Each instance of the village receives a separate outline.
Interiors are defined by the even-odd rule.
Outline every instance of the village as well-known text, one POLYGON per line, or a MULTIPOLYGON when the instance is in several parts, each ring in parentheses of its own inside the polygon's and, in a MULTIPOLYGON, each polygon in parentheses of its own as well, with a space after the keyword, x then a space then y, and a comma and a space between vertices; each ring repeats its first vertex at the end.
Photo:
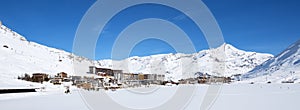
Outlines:
POLYGON ((67 74, 69 73, 62 72, 58 73, 54 76, 49 76, 49 74, 45 73, 32 73, 32 75, 25 73, 24 76, 18 76, 18 79, 23 80, 40 83, 46 82, 50 82, 54 85, 60 85, 63 83, 69 82, 72 83, 72 86, 76 86, 77 88, 81 88, 85 90, 94 90, 99 91, 100 89, 111 90, 126 88, 147 87, 160 85, 165 86, 169 86, 183 84, 199 84, 222 83, 230 83, 233 79, 229 77, 219 77, 207 75, 198 75, 197 77, 193 78, 182 79, 178 81, 166 80, 165 75, 163 74, 154 74, 132 73, 125 73, 121 70, 115 70, 107 68, 99 68, 95 66, 90 66, 89 68, 89 72, 84 76, 75 76, 77 75, 71 76, 67 74))

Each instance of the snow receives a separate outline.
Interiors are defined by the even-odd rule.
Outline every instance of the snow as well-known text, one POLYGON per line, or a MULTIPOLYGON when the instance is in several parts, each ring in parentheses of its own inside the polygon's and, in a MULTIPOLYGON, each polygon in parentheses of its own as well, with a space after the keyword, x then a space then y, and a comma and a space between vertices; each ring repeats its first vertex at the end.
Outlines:
POLYGON ((123 72, 138 73, 161 73, 166 74, 167 78, 174 80, 178 80, 182 78, 187 78, 194 77, 194 74, 198 72, 212 74, 210 75, 225 76, 230 76, 236 74, 243 74, 248 72, 254 68, 258 65, 269 59, 273 57, 272 55, 260 53, 241 51, 229 44, 224 44, 217 49, 204 50, 197 53, 191 54, 176 53, 155 55, 143 57, 139 57, 137 56, 128 58, 128 59, 117 61, 108 60, 104 60, 96 61, 96 63, 100 66, 108 67, 121 70, 126 70, 123 72))
MULTIPOLYGON (((131 91, 146 91, 143 89, 153 89, 151 88, 136 88, 129 90, 118 90, 113 92, 111 91, 100 91, 96 92, 92 91, 85 91, 71 90, 71 94, 66 94, 60 89, 53 91, 49 91, 30 93, 8 94, 15 98, 11 98, 0 94, 0 105, 2 109, 16 110, 25 109, 39 109, 50 110, 55 109, 59 110, 66 109, 73 109, 88 110, 89 108, 98 109, 93 107, 103 107, 100 109, 113 109, 117 107, 124 107, 129 110, 129 108, 143 108, 164 107, 160 104, 166 104, 173 101, 168 99, 170 99, 178 88, 182 88, 189 89, 193 87, 196 88, 188 102, 183 102, 183 106, 173 104, 172 106, 188 110, 200 109, 209 86, 207 85, 182 85, 180 86, 174 86, 160 87, 156 90, 147 94, 138 94, 131 91), (95 98, 97 106, 90 106, 94 104, 81 95, 86 92, 92 96, 97 95, 103 98, 95 98), (104 100, 105 94, 114 100, 104 100), (7 97, 4 100, 3 97, 7 97), (157 97, 150 97, 155 96, 157 97)), ((300 84, 232 84, 228 85, 226 84, 221 86, 220 92, 215 100, 210 107, 210 110, 283 110, 298 110, 298 104, 300 97, 300 84)))
MULTIPOLYGON (((22 98, 9 99, 0 101, 1 109, 12 110, 54 110, 52 109, 61 110, 69 109, 76 110, 88 110, 87 106, 84 104, 83 100, 81 100, 80 94, 77 92, 73 92, 73 94, 65 94, 62 92, 60 93, 47 94, 41 93, 24 93, 12 94, 16 96, 27 95, 26 97, 22 96, 22 98)), ((1 97, 3 96, 1 95, 0 95, 1 97)))
POLYGON ((6 27, 3 24, 0 28, 0 62, 1 60, 0 69, 0 86, 12 86, 16 87, 17 86, 22 87, 30 85, 23 81, 16 81, 17 77, 26 73, 30 74, 35 73, 46 73, 52 75, 52 76, 60 72, 65 72, 70 75, 79 74, 85 74, 88 70, 88 66, 94 65, 92 61, 82 57, 76 56, 70 53, 57 49, 44 46, 34 42, 27 41, 26 38, 20 35, 6 27), (76 70, 73 69, 76 67, 76 70))
POLYGON ((243 85, 237 84, 239 85, 228 85, 222 88, 222 89, 221 93, 216 102, 211 108, 211 110, 242 110, 240 109, 247 110, 295 110, 299 109, 297 101, 298 103, 300 96, 299 92, 300 88, 299 84, 273 84, 269 85, 265 84, 243 85))
POLYGON ((284 51, 282 53, 271 59, 258 66, 248 73, 246 73, 243 77, 247 80, 249 80, 257 82, 264 82, 269 81, 276 82, 280 83, 282 81, 293 80, 296 82, 300 82, 300 64, 298 63, 300 59, 300 40, 290 46, 284 51))

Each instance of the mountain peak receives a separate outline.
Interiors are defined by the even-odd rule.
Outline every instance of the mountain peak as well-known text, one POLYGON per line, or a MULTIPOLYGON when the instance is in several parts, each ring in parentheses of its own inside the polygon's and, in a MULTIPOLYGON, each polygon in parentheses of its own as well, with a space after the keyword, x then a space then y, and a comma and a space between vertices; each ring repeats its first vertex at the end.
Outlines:
POLYGON ((227 51, 225 52, 232 51, 243 51, 238 49, 232 45, 227 43, 223 43, 223 44, 216 48, 214 49, 218 50, 227 51))

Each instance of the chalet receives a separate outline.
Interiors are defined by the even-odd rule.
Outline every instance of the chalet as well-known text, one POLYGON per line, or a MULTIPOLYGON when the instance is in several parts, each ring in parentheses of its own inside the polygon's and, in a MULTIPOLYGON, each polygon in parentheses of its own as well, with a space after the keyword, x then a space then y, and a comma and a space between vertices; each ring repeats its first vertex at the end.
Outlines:
POLYGON ((68 77, 67 73, 63 72, 61 72, 57 74, 57 77, 62 78, 67 78, 68 77))
POLYGON ((42 73, 33 73, 32 76, 31 80, 32 78, 32 82, 41 82, 49 80, 48 79, 48 74, 42 73))

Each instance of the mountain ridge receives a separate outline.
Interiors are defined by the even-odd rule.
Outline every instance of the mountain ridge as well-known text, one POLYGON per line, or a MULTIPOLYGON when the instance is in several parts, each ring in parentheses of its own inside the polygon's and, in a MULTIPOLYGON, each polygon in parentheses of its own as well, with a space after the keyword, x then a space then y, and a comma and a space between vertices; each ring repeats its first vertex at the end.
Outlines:
POLYGON ((170 74, 169 77, 171 77, 170 79, 177 79, 183 78, 194 77, 193 75, 198 72, 205 73, 213 75, 222 76, 231 76, 235 74, 243 74, 249 71, 256 66, 268 59, 274 56, 270 54, 265 54, 253 52, 248 52, 241 50, 239 50, 233 46, 229 44, 224 43, 224 44, 217 48, 212 49, 208 50, 203 50, 196 53, 190 54, 177 53, 163 54, 141 57, 136 56, 127 58, 128 59, 115 61, 113 60, 100 60, 95 62, 99 67, 103 67, 126 70, 126 72, 137 73, 163 73, 167 75, 170 74), (171 75, 178 76, 182 76, 184 77, 176 78, 172 77, 171 75))
POLYGON ((26 73, 44 72, 45 73, 55 74, 59 72, 66 72, 71 74, 78 74, 85 75, 89 70, 89 66, 95 66, 116 69, 120 69, 126 72, 142 73, 147 74, 158 73, 167 75, 167 79, 178 80, 182 78, 194 77, 194 73, 201 72, 215 75, 226 76, 230 76, 236 74, 244 74, 266 60, 271 58, 274 55, 252 52, 248 52, 240 50, 229 44, 224 43, 224 44, 217 48, 206 50, 202 50, 196 53, 190 54, 179 53, 161 54, 142 57, 136 56, 117 61, 109 60, 99 60, 97 61, 78 56, 60 49, 49 47, 33 42, 27 41, 25 37, 17 33, 2 25, 0 31, 0 45, 3 47, 0 47, 0 54, 2 62, 8 63, 0 67, 3 73, 9 74, 10 73, 15 76, 26 73))
POLYGON ((281 82, 285 80, 292 80, 294 81, 300 79, 300 73, 299 75, 300 69, 300 40, 298 40, 298 41, 292 44, 282 52, 274 57, 259 65, 251 71, 243 76, 246 79, 251 79, 256 80, 260 82, 268 81, 281 82))

